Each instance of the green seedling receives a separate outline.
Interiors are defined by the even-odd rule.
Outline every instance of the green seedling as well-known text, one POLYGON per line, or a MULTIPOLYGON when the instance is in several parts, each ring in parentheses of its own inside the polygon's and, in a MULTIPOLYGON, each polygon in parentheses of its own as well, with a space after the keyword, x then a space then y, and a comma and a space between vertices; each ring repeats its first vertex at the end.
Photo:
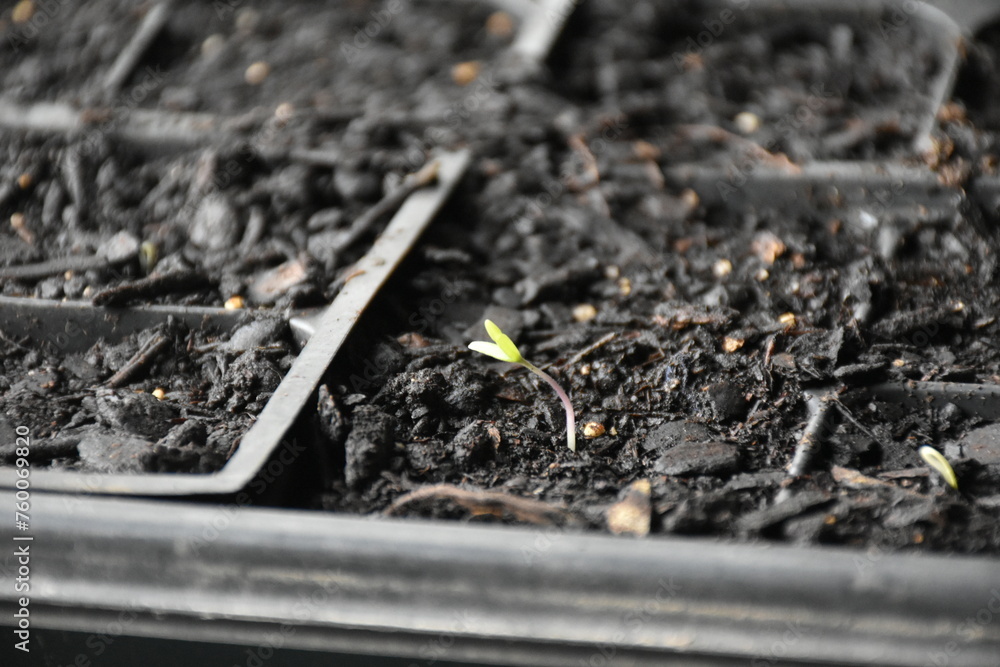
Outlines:
POLYGON ((572 404, 568 395, 552 377, 525 359, 510 338, 505 334, 490 320, 485 320, 485 329, 493 342, 477 341, 470 343, 468 347, 474 351, 481 353, 499 360, 521 365, 547 382, 554 390, 564 406, 566 414, 567 442, 569 449, 576 452, 575 413, 572 404))
POLYGON ((945 457, 937 450, 929 446, 924 445, 917 450, 919 454, 930 467, 942 476, 949 486, 957 490, 958 484, 956 475, 952 467, 945 457))

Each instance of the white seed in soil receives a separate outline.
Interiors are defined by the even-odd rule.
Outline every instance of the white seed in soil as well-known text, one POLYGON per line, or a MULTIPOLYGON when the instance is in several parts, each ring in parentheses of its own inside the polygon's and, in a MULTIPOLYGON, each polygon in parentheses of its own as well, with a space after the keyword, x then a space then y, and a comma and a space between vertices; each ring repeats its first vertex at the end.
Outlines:
POLYGON ((574 307, 572 312, 574 320, 577 322, 585 322, 593 319, 597 314, 597 308, 591 304, 584 304, 580 304, 574 307))
POLYGON ((480 69, 480 63, 477 61, 468 61, 454 65, 451 72, 452 79, 458 86, 466 86, 475 80, 478 76, 480 69))
POLYGON ((204 39, 200 48, 201 56, 204 58, 209 58, 213 57, 221 51, 225 44, 225 38, 222 34, 214 33, 204 39))
POLYGON ((761 125, 761 121, 760 117, 753 113, 744 111, 737 114, 734 118, 734 123, 741 134, 747 135, 752 134, 758 130, 761 125))
POLYGON ((722 278, 727 276, 732 273, 733 266, 730 260, 726 259, 719 259, 713 266, 713 275, 717 278, 722 278))
POLYGON ((745 343, 745 339, 743 339, 728 336, 724 338, 722 346, 724 351, 727 353, 734 353, 743 347, 745 343))
POLYGON ((774 234, 770 232, 761 232, 752 240, 750 250, 767 265, 773 265, 776 260, 786 252, 787 248, 783 241, 774 234))
POLYGON ((259 61, 250 65, 245 72, 245 81, 251 85, 259 85, 267 78, 270 73, 270 66, 265 62, 259 61))
POLYGON ((14 24, 18 24, 25 23, 33 17, 35 10, 35 6, 33 0, 22 0, 16 4, 11 14, 11 19, 14 24))
POLYGON ((282 123, 286 123, 291 119, 295 112, 295 108, 293 104, 289 102, 283 102, 276 107, 274 114, 276 120, 282 123))
POLYGON ((508 13, 501 11, 496 11, 487 18, 486 25, 486 29, 489 34, 495 37, 504 38, 510 37, 514 31, 514 22, 512 18, 508 13))

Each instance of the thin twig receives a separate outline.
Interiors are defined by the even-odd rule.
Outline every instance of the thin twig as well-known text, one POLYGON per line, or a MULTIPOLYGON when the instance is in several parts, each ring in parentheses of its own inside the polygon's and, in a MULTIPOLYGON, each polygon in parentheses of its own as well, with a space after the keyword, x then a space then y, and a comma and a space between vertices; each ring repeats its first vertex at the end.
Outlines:
POLYGON ((618 332, 612 332, 607 334, 594 343, 579 352, 564 364, 563 367, 570 366, 570 367, 581 361, 582 359, 609 343, 616 338, 618 332))
MULTIPOLYGON (((788 479, 793 480, 804 475, 812 468, 814 460, 828 432, 828 426, 827 421, 831 413, 832 403, 829 399, 830 391, 808 391, 807 405, 810 416, 805 429, 796 447, 792 462, 789 467, 788 479)), ((778 494, 775 499, 775 503, 780 503, 789 499, 793 493, 786 485, 778 494)))
POLYGON ((397 514, 408 505, 423 500, 451 500, 465 508, 475 515, 487 514, 500 517, 505 513, 509 513, 519 520, 540 525, 552 525, 562 523, 575 522, 575 517, 563 509, 544 502, 500 492, 477 490, 469 490, 446 484, 439 484, 418 489, 399 497, 383 513, 390 516, 397 514))
POLYGON ((830 410, 831 404, 823 394, 810 392, 807 402, 810 418, 796 448, 789 470, 789 477, 799 477, 805 474, 812 466, 813 460, 818 452, 823 440, 827 417, 830 410))
POLYGON ((439 163, 435 160, 427 164, 415 173, 410 175, 404 180, 403 184, 355 219, 352 225, 339 236, 336 243, 335 252, 342 251, 358 240, 367 231, 383 216, 395 210, 415 191, 432 183, 437 179, 439 163))
POLYGON ((108 100, 116 95, 135 68, 137 64, 168 20, 172 2, 168 0, 158 4, 148 11, 131 39, 121 51, 104 78, 102 85, 102 92, 108 100))
POLYGON ((788 173, 796 174, 801 172, 801 168, 790 161, 785 155, 770 152, 758 143, 750 139, 743 137, 718 126, 701 124, 687 124, 676 127, 676 132, 684 139, 690 141, 708 141, 719 144, 726 144, 747 150, 749 157, 788 173))
POLYGON ((168 337, 161 334, 155 334, 147 340, 125 364, 122 368, 109 378, 105 383, 108 388, 118 388, 129 382, 135 375, 152 361, 159 353, 165 349, 170 341, 168 337))
POLYGON ((864 433, 874 441, 877 442, 879 439, 872 431, 863 425, 856 419, 848 408, 841 402, 839 398, 831 397, 829 400, 838 408, 839 412, 857 428, 864 433))
POLYGON ((37 280, 68 271, 84 271, 104 268, 110 265, 108 258, 101 254, 59 257, 35 263, 4 267, 0 267, 0 279, 37 280))
POLYGON ((91 302, 96 306, 122 306, 137 300, 148 300, 168 293, 188 291, 202 288, 210 284, 206 275, 196 271, 177 271, 164 274, 153 274, 145 278, 123 283, 103 290, 94 295, 91 302))

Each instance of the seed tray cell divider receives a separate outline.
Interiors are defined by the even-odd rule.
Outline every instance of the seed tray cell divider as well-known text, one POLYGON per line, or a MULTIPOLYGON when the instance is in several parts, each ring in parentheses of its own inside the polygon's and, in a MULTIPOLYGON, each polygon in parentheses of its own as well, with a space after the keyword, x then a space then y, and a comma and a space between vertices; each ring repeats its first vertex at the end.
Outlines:
MULTIPOLYGON (((211 475, 117 475, 38 471, 35 476, 38 489, 74 492, 155 495, 226 494, 242 489, 284 438, 353 325, 459 181, 470 159, 466 150, 442 155, 438 187, 411 195, 370 251, 357 265, 355 274, 324 314, 312 313, 290 318, 293 333, 299 340, 311 338, 232 458, 221 471, 211 475)), ((247 120, 210 113, 176 112, 130 107, 109 125, 102 124, 107 112, 94 105, 81 109, 65 102, 41 102, 28 105, 0 97, 0 127, 8 130, 80 137, 90 132, 115 138, 133 147, 175 152, 208 145, 222 147, 255 139, 247 132, 247 120)), ((116 339, 174 316, 190 325, 202 325, 213 330, 230 328, 244 313, 212 308, 161 306, 101 310, 88 304, 2 296, 0 314, 10 321, 8 332, 43 340, 57 336, 63 350, 87 349, 99 335, 116 339)), ((570 0, 548 0, 497 4, 520 17, 522 24, 511 46, 496 58, 508 80, 518 80, 536 74, 575 3, 570 0)), ((174 2, 155 4, 105 76, 99 103, 110 101, 168 19, 174 2)), ((273 145, 253 146, 264 159, 291 159, 307 164, 328 164, 339 160, 331 151, 273 145)), ((15 478, 13 469, 0 469, 0 487, 12 487, 15 478)))
MULTIPOLYGON (((897 227, 913 228, 919 225, 949 224, 959 219, 967 204, 997 213, 998 189, 996 179, 978 179, 968 191, 943 182, 941 176, 927 167, 900 160, 818 160, 791 167, 775 167, 761 163, 743 174, 731 167, 681 163, 663 169, 667 181, 677 187, 691 187, 704 205, 733 211, 766 209, 790 215, 837 214, 858 233, 882 232, 876 252, 886 252, 900 236, 897 227)), ((934 148, 932 134, 939 109, 950 99, 960 64, 966 35, 1000 16, 1000 8, 994 3, 967 0, 931 2, 796 0, 763 0, 751 2, 749 6, 729 0, 709 4, 717 14, 720 8, 739 9, 748 21, 762 23, 797 16, 812 16, 815 21, 856 23, 863 21, 894 30, 915 20, 939 59, 939 68, 928 88, 926 105, 911 144, 915 158, 934 148)), ((943 382, 913 381, 874 383, 868 390, 879 399, 917 408, 952 403, 969 416, 993 420, 1000 419, 1000 388, 993 385, 943 382)), ((803 461, 832 431, 837 411, 823 411, 828 417, 806 427, 797 451, 803 461)), ((783 489, 777 501, 786 500, 794 494, 793 489, 783 489)))
POLYGON ((211 331, 229 331, 248 311, 194 306, 152 305, 123 308, 103 308, 84 301, 66 301, 56 302, 40 299, 0 296, 0 312, 3 316, 2 330, 7 335, 49 344, 64 352, 80 352, 88 350, 99 337, 109 341, 120 340, 133 333, 161 324, 171 317, 195 329, 201 328, 211 331))
POLYGON ((746 184, 731 191, 721 186, 731 185, 738 174, 703 165, 679 165, 665 169, 665 176, 670 182, 691 188, 697 192, 701 201, 710 206, 722 206, 736 211, 742 206, 766 207, 796 213, 841 210, 856 212, 868 210, 891 219, 900 211, 911 217, 916 211, 924 218, 949 218, 957 214, 965 196, 958 188, 943 185, 936 174, 924 168, 911 167, 895 163, 817 162, 805 165, 795 172, 761 167, 746 175, 746 184))
POLYGON ((942 406, 950 403, 961 409, 965 414, 995 421, 1000 419, 1000 385, 951 382, 912 381, 901 383, 881 383, 871 387, 871 393, 884 401, 914 407, 942 406))
MULTIPOLYGON (((39 490, 85 493, 105 493, 129 495, 198 495, 235 493, 246 486, 284 439, 353 326, 447 199, 461 178, 469 161, 468 151, 439 155, 438 181, 435 186, 415 192, 407 199, 368 252, 356 264, 353 278, 346 283, 320 321, 316 335, 311 337, 249 431, 244 436, 234 455, 220 471, 209 475, 187 474, 105 474, 39 470, 32 473, 32 486, 39 490)), ((75 320, 83 320, 88 307, 76 305, 51 307, 40 305, 36 310, 44 315, 26 316, 19 327, 29 332, 39 330, 34 323, 40 320, 50 326, 61 314, 65 319, 62 329, 75 320)), ((116 317, 111 310, 94 308, 92 321, 105 323, 124 320, 141 325, 150 316, 163 316, 184 310, 176 307, 162 307, 158 309, 141 309, 116 317)), ((0 487, 12 489, 17 478, 15 468, 1 468, 0 487)), ((217 319, 219 312, 215 309, 195 309, 189 317, 198 320, 207 315, 217 319)), ((30 310, 22 298, 16 305, 19 312, 30 310)))
POLYGON ((174 150, 197 148, 217 144, 221 145, 239 135, 235 130, 236 120, 209 113, 189 112, 168 112, 144 109, 130 109, 110 128, 102 126, 99 121, 102 109, 79 109, 70 104, 59 102, 41 102, 28 105, 0 97, 0 127, 9 130, 50 134, 85 135, 89 131, 114 137, 139 147, 156 147, 174 150))

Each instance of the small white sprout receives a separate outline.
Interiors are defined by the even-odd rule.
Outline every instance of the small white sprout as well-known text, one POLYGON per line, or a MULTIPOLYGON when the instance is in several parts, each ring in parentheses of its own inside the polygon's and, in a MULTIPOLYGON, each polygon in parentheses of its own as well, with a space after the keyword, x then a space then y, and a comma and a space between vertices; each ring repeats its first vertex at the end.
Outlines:
POLYGON ((474 351, 481 353, 499 360, 521 365, 547 382, 554 390, 564 406, 566 414, 567 444, 571 451, 576 452, 575 413, 572 404, 568 395, 552 377, 525 359, 511 339, 505 334, 490 320, 485 320, 485 327, 493 342, 477 341, 470 343, 468 347, 474 351))
POLYGON ((918 453, 931 468, 943 477, 947 484, 954 489, 958 490, 958 482, 954 470, 948 461, 939 451, 932 447, 925 445, 918 448, 918 453))

